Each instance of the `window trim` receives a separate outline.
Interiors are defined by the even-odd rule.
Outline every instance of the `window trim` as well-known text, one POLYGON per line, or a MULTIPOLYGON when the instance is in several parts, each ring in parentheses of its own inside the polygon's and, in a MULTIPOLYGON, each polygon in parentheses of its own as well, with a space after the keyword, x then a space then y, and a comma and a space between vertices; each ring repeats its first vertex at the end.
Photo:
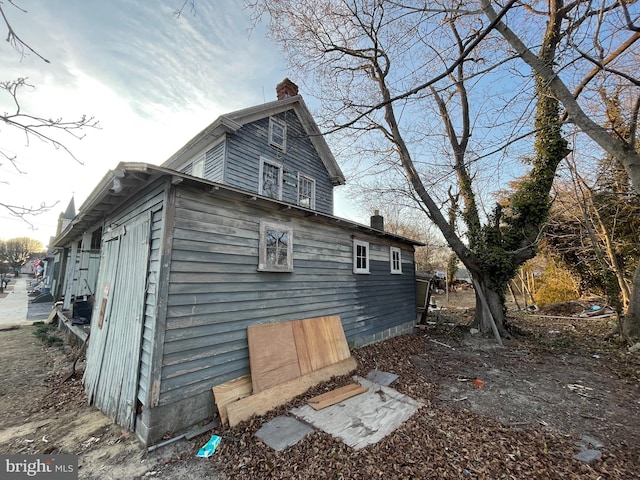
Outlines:
POLYGON ((308 208, 314 210, 316 209, 316 183, 315 179, 309 176, 299 173, 298 175, 297 202, 298 206, 300 206, 304 208, 308 208), (301 193, 300 189, 303 181, 307 181, 311 183, 311 189, 310 204, 309 206, 305 206, 301 204, 301 193))
POLYGON ((258 271, 271 272, 289 272, 293 271, 293 228, 285 225, 272 222, 262 221, 260 223, 259 240, 258 271), (282 232, 286 232, 288 240, 287 247, 287 265, 275 265, 267 264, 267 231, 272 230, 282 232))
POLYGON ((364 241, 355 239, 353 241, 353 274, 370 274, 370 246, 369 242, 364 241), (358 267, 358 259, 360 258, 358 255, 358 247, 362 247, 366 248, 364 257, 365 261, 365 267, 358 267))
POLYGON ((397 247, 390 247, 390 274, 402 274, 402 256, 401 249, 397 247), (394 263, 394 254, 397 254, 398 268, 395 268, 394 263))
POLYGON ((269 120, 269 124, 268 141, 269 145, 274 147, 283 152, 286 152, 287 127, 286 123, 280 121, 270 116, 269 120), (274 138, 274 129, 276 126, 282 128, 282 143, 278 143, 274 138))
MULTIPOLYGON (((264 165, 268 164, 278 169, 278 195, 276 200, 282 200, 283 188, 283 165, 282 163, 266 157, 261 156, 260 159, 259 177, 258 182, 258 194, 261 195, 266 196, 263 189, 263 183, 264 165)), ((269 196, 268 196, 268 198, 274 198, 269 196)))

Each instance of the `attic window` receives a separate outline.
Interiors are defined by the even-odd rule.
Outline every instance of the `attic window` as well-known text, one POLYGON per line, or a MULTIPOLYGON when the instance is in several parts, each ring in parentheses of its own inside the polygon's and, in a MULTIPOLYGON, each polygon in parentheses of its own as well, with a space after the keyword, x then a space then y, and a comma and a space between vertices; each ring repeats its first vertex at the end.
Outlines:
POLYGON ((315 209, 315 180, 311 178, 301 174, 300 173, 298 181, 298 204, 299 206, 311 209, 315 209))
POLYGON ((203 153, 203 155, 199 157, 193 161, 192 172, 192 176, 202 178, 204 177, 204 169, 205 159, 206 157, 203 153))
POLYGON ((287 272, 293 270, 293 233, 292 228, 276 224, 265 222, 260 222, 260 229, 259 262, 258 267, 258 271, 287 272))
POLYGON ((284 152, 286 149, 286 126, 285 124, 274 119, 270 117, 269 124, 269 145, 270 145, 284 152))
POLYGON ((282 164, 266 158, 261 157, 260 171, 259 174, 260 175, 259 194, 279 200, 282 200, 282 185, 283 181, 282 164))

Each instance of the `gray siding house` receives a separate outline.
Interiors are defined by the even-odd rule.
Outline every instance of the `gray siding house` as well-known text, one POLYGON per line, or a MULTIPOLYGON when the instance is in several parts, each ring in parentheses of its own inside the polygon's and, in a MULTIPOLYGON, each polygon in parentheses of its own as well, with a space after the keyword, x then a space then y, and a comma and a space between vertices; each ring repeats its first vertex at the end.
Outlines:
POLYGON ((96 237, 101 238, 99 268, 95 285, 79 281, 73 268, 66 268, 65 303, 92 292, 93 309, 84 383, 89 400, 125 428, 132 429, 145 444, 153 443, 168 432, 176 433, 216 415, 211 387, 250 373, 246 330, 249 325, 339 314, 349 343, 359 346, 412 330, 416 318, 414 248, 421 243, 385 232, 379 223, 376 229, 333 216, 333 188, 345 182, 342 174, 295 86, 286 80, 279 87, 279 100, 221 116, 160 167, 143 163, 121 163, 107 174, 80 208, 78 214, 55 240, 55 246, 70 252, 69 264, 89 264, 82 257, 96 237))

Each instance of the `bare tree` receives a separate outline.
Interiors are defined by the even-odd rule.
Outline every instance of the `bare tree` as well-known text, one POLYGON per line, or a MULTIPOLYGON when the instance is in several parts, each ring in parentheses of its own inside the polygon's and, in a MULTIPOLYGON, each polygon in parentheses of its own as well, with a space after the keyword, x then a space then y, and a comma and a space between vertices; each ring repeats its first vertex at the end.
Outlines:
POLYGON ((592 89, 616 81, 632 99, 633 108, 626 113, 634 133, 637 128, 638 104, 635 42, 638 36, 630 4, 620 1, 594 8, 591 2, 506 2, 496 10, 490 0, 439 3, 343 0, 327 3, 264 0, 251 2, 257 15, 269 13, 271 36, 280 43, 293 68, 317 86, 316 95, 323 100, 323 110, 330 119, 324 124, 329 132, 347 128, 370 137, 377 135, 389 143, 420 203, 465 265, 479 282, 477 292, 488 298, 488 308, 477 309, 483 331, 488 327, 487 317, 493 316, 503 332, 502 285, 515 272, 514 267, 534 254, 550 203, 548 195, 557 165, 569 151, 562 134, 562 118, 567 118, 592 138, 602 148, 620 159, 632 178, 640 163, 632 142, 613 136, 593 106, 592 89), (483 172, 479 160, 490 157, 495 163, 506 161, 516 139, 526 138, 535 131, 536 151, 525 188, 512 196, 510 205, 486 210, 478 193, 483 172), (433 182, 426 173, 425 145, 436 126, 423 121, 435 110, 427 103, 434 100, 449 141, 449 152, 464 208, 462 215, 465 230, 459 233, 440 211, 445 202, 437 187, 451 183, 449 175, 431 171, 433 182), (487 95, 490 81, 510 82, 509 93, 487 95), (469 101, 467 84, 485 93, 469 101), (521 102, 534 101, 538 108, 535 118, 531 108, 521 108, 521 102), (587 115, 577 99, 584 98, 594 110, 587 115), (585 41, 595 44, 596 55, 586 55, 585 41), (491 117, 486 107, 482 115, 476 113, 488 104, 495 109, 491 117), (502 143, 496 142, 496 129, 507 139, 502 143), (531 76, 522 72, 523 65, 531 67, 531 76), (522 39, 513 32, 526 32, 522 39))
MULTIPOLYGON (((86 128, 99 128, 98 121, 91 117, 83 115, 79 118, 74 120, 65 120, 61 118, 49 118, 23 110, 20 99, 20 93, 25 90, 32 90, 36 88, 28 82, 28 78, 19 78, 11 80, 0 81, 0 94, 5 95, 13 108, 0 114, 0 122, 9 128, 3 132, 11 131, 23 134, 27 145, 33 140, 44 142, 64 151, 78 163, 82 163, 66 145, 66 139, 83 139, 86 128)), ((46 63, 51 63, 33 48, 14 30, 5 5, 0 0, 0 15, 7 31, 6 40, 10 46, 14 48, 20 57, 33 54, 46 63)), ((55 205, 43 205, 37 208, 16 205, 9 201, 0 199, 0 207, 4 208, 12 215, 22 219, 29 224, 29 216, 36 215, 47 211, 55 205)), ((7 161, 18 174, 25 174, 18 164, 16 155, 0 145, 0 162, 0 166, 7 161)), ((28 13, 12 0, 6 3, 20 13, 28 13)))
POLYGON ((17 273, 22 266, 30 259, 33 254, 42 252, 43 248, 42 244, 40 241, 26 237, 19 237, 6 240, 0 240, 0 264, 3 263, 9 266, 14 271, 17 273))
MULTIPOLYGON (((561 59, 555 58, 553 63, 544 62, 533 54, 530 45, 507 21, 500 19, 490 0, 481 0, 483 11, 488 18, 496 23, 496 29, 534 73, 548 83, 551 92, 563 105, 567 118, 624 167, 636 192, 640 193, 640 153, 637 148, 637 137, 640 106, 640 81, 637 68, 639 56, 638 45, 640 38, 640 28, 638 6, 637 2, 623 0, 594 4, 590 2, 573 2, 566 5, 560 4, 555 12, 551 10, 545 13, 562 16, 565 29, 566 54, 561 59), (627 129, 626 135, 621 135, 607 118, 608 105, 606 96, 602 97, 598 109, 592 107, 598 95, 589 95, 589 103, 580 104, 579 100, 590 85, 596 85, 592 90, 601 91, 602 85, 615 85, 617 93, 625 97, 623 104, 630 105, 628 109, 618 112, 627 129), (572 93, 567 80, 567 70, 586 72, 575 85, 572 93), (594 119, 594 110, 601 113, 599 122, 594 119)), ((632 293, 624 327, 630 337, 640 338, 640 266, 634 276, 632 293)))

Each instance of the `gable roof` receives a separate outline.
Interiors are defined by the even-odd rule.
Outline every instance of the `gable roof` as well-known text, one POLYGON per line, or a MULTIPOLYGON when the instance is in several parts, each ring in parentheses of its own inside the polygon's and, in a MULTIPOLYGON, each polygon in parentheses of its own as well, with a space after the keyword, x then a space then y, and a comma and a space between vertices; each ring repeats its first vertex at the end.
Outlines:
POLYGON ((294 96, 232 112, 221 116, 190 140, 177 152, 161 165, 162 167, 176 169, 186 160, 191 157, 206 144, 212 143, 227 133, 233 133, 249 123, 290 110, 296 114, 313 144, 330 176, 333 186, 345 185, 345 177, 310 112, 300 95, 294 96))
POLYGON ((356 231, 366 232, 371 235, 396 241, 415 246, 424 246, 424 243, 373 228, 338 217, 258 195, 239 189, 182 173, 173 170, 144 163, 123 162, 106 174, 81 206, 77 215, 64 230, 49 245, 56 247, 63 247, 80 238, 83 234, 100 225, 108 215, 156 180, 164 178, 176 185, 194 186, 205 190, 212 196, 220 195, 228 198, 251 200, 257 207, 274 210, 286 209, 292 215, 303 217, 314 216, 315 222, 319 223, 337 225, 356 231))

